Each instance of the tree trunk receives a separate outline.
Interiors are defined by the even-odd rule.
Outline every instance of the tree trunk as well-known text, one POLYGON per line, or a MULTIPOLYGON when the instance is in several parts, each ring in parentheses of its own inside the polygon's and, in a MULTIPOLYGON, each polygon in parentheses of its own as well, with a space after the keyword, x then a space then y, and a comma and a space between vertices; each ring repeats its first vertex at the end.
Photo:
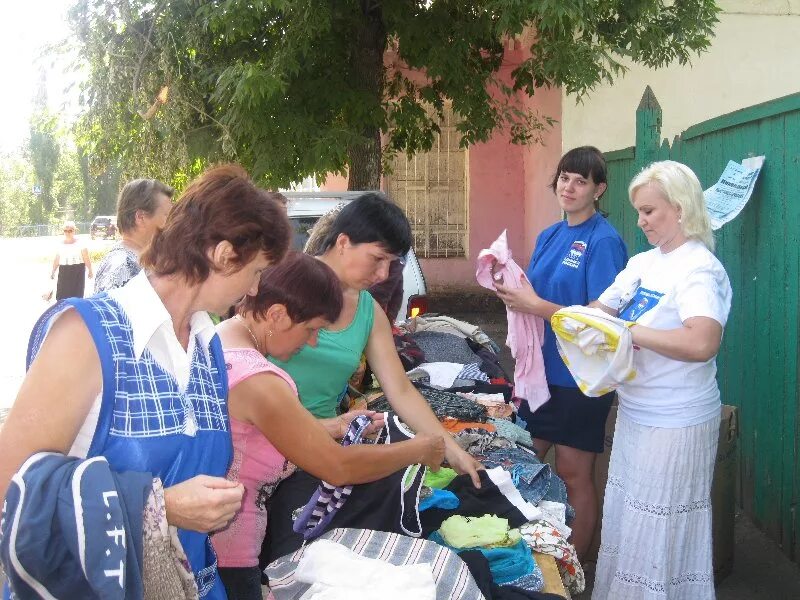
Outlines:
MULTIPOLYGON (((384 79, 384 71, 383 58, 387 43, 386 34, 378 2, 373 4, 368 0, 362 0, 363 22, 354 37, 353 56, 353 66, 351 83, 353 87, 364 91, 366 96, 371 98, 376 106, 380 106, 383 97, 384 79)), ((379 123, 365 125, 363 132, 363 141, 351 145, 348 149, 349 168, 348 175, 348 190, 380 190, 381 170, 381 136, 379 123)))

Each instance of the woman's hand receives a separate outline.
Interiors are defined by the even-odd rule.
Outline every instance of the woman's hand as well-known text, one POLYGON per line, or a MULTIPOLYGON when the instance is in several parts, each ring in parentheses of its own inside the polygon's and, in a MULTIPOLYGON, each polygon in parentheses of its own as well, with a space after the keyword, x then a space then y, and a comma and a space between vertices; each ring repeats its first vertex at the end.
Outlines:
POLYGON ((445 441, 443 436, 439 434, 417 433, 411 442, 421 445, 422 455, 418 463, 425 465, 433 471, 438 471, 445 457, 446 447, 445 441))
POLYGON ((444 455, 451 468, 460 474, 469 474, 475 488, 480 488, 481 486, 478 470, 484 470, 485 468, 482 464, 456 444, 451 437, 444 455))
POLYGON ((535 291, 526 277, 521 274, 520 279, 521 287, 515 288, 505 285, 502 280, 495 280, 495 286, 498 297, 502 300, 508 309, 518 312, 537 314, 540 310, 541 299, 535 291))
POLYGON ((385 422, 383 417, 383 413, 379 413, 365 409, 355 409, 331 419, 320 419, 323 423, 334 439, 340 439, 344 437, 347 432, 352 421, 357 417, 363 415, 370 418, 371 423, 366 429, 364 435, 373 435, 383 429, 385 422))
POLYGON ((241 506, 244 489, 241 483, 235 483, 223 478, 204 475, 198 475, 188 480, 165 489, 164 493, 167 521, 178 528, 207 533, 223 528, 235 515, 241 506))

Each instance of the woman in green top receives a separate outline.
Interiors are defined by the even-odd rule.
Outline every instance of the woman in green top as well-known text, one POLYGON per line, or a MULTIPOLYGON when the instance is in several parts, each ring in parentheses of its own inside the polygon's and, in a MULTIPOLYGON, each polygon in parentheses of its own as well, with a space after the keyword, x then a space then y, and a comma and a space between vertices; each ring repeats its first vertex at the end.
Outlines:
POLYGON ((345 206, 335 218, 321 247, 319 258, 335 272, 342 285, 344 306, 339 319, 326 329, 320 330, 316 347, 307 346, 287 361, 272 361, 289 373, 296 383, 301 403, 318 418, 327 418, 335 416, 339 398, 363 353, 395 412, 416 431, 444 435, 446 442, 446 460, 458 473, 469 473, 476 487, 480 487, 477 470, 483 466, 461 449, 444 429, 423 398, 409 381, 396 352, 389 322, 384 312, 366 289, 386 279, 392 261, 402 260, 411 247, 411 228, 401 209, 387 199, 383 194, 370 192, 360 196, 345 206))

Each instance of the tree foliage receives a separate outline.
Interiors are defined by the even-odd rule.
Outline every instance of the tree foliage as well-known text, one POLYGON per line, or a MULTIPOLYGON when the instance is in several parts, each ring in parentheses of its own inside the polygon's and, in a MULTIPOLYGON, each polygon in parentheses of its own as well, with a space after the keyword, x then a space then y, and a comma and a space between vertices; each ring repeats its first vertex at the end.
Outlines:
POLYGON ((71 16, 90 75, 84 95, 87 111, 81 129, 97 163, 120 160, 126 173, 159 176, 178 184, 211 160, 239 160, 264 182, 281 186, 308 175, 350 171, 350 188, 377 187, 383 158, 395 151, 412 153, 430 148, 446 103, 452 103, 463 145, 484 141, 498 128, 506 128, 517 144, 536 141, 547 116, 532 114, 519 99, 547 86, 559 86, 578 98, 602 82, 610 82, 624 71, 623 60, 658 68, 674 60, 682 64, 709 46, 718 10, 713 0, 160 0, 78 0, 71 16), (499 76, 508 39, 535 31, 528 58, 513 69, 510 79, 499 76), (426 74, 422 80, 384 63, 387 49, 397 57, 396 63, 426 74))

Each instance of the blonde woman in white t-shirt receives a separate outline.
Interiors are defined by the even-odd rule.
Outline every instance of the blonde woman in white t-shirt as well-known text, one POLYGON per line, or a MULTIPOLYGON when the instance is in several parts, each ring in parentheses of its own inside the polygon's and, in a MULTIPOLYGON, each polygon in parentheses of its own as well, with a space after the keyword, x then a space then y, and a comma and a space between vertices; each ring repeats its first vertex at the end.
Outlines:
POLYGON ((619 409, 603 512, 601 545, 592 600, 661 599, 714 599, 712 556, 710 491, 716 453, 721 406, 715 362, 730 309, 732 293, 726 271, 713 253, 714 244, 700 182, 689 168, 672 160, 653 163, 636 176, 628 188, 631 202, 638 214, 638 224, 654 249, 635 255, 594 305, 634 323, 631 330, 635 351, 634 366, 638 376, 618 389, 619 409))

